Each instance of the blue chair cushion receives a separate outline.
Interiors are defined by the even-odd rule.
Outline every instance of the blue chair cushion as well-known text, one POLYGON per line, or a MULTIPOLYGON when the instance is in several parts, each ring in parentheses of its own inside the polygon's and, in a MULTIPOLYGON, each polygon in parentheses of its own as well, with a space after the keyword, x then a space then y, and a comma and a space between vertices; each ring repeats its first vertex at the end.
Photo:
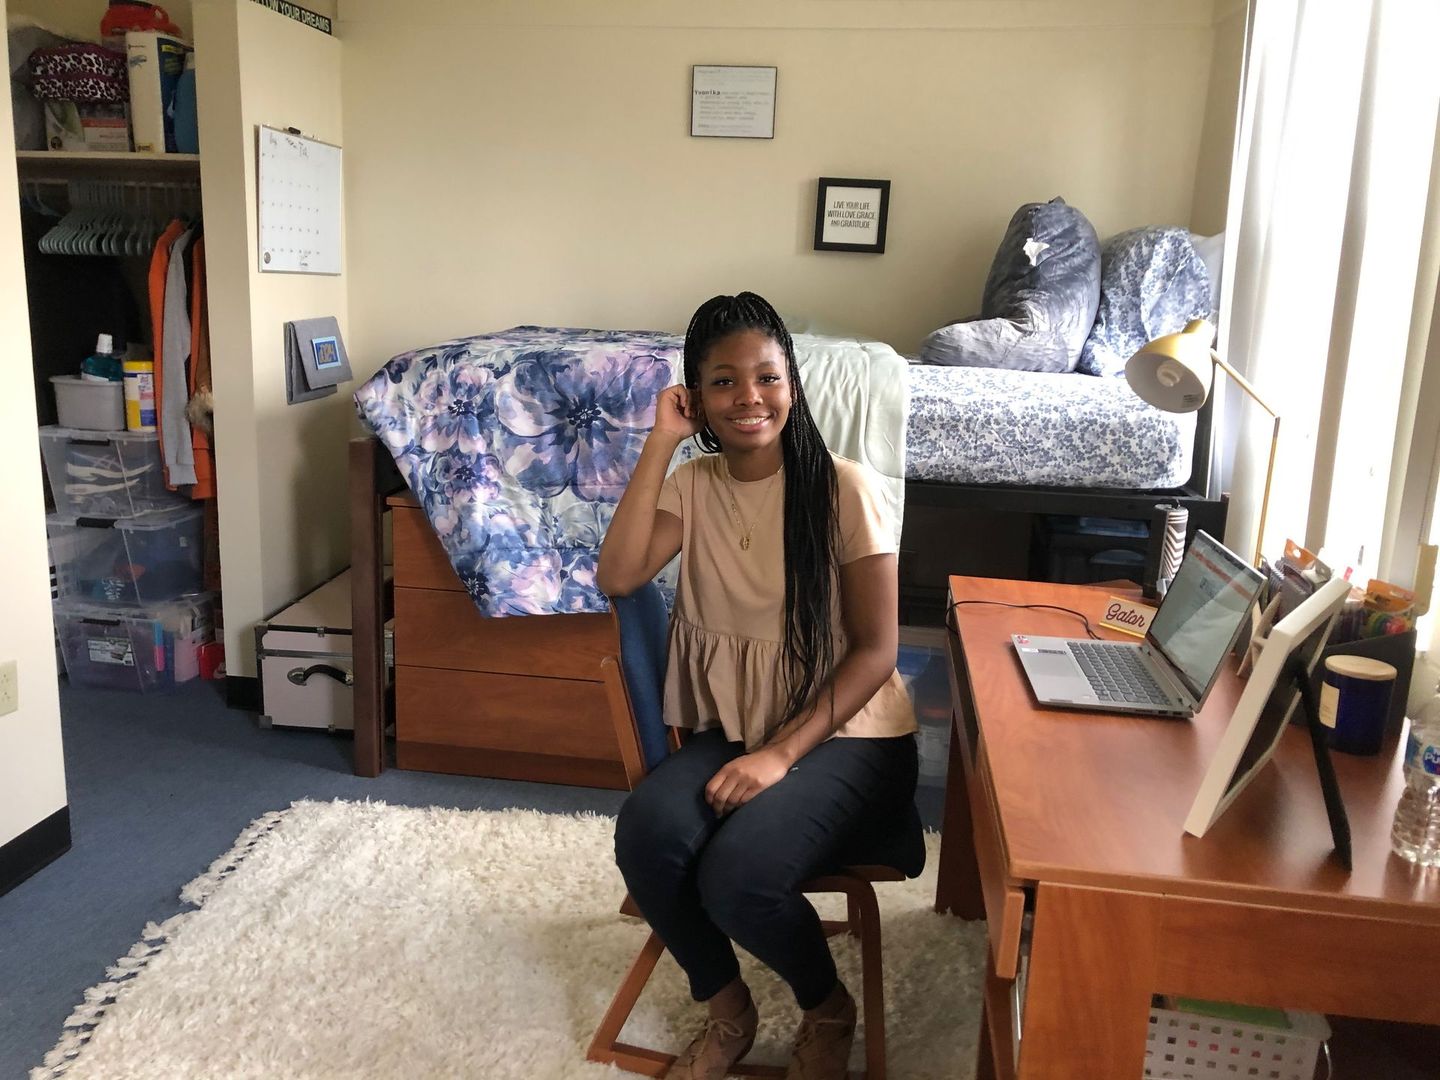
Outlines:
POLYGON ((654 768, 669 753, 668 732, 663 717, 663 690, 666 666, 668 627, 668 613, 660 588, 652 581, 630 596, 610 598, 619 624, 622 670, 630 699, 642 752, 647 770, 654 768))

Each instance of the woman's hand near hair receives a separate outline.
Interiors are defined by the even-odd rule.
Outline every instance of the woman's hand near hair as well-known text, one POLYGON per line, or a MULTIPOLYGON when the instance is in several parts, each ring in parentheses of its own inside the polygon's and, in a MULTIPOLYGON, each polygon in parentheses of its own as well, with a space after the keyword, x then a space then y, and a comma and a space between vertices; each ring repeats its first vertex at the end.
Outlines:
POLYGON ((674 515, 657 509, 657 501, 669 464, 680 441, 698 432, 704 423, 698 404, 698 395, 691 395, 684 387, 676 386, 664 390, 657 398, 655 424, 647 439, 628 485, 616 509, 601 546, 596 571, 596 586, 608 596, 625 596, 636 591, 653 578, 680 551, 683 533, 681 521, 674 515))
POLYGON ((673 434, 678 442, 697 434, 706 426, 698 392, 692 392, 682 385, 674 385, 661 392, 657 397, 654 423, 652 433, 673 434))

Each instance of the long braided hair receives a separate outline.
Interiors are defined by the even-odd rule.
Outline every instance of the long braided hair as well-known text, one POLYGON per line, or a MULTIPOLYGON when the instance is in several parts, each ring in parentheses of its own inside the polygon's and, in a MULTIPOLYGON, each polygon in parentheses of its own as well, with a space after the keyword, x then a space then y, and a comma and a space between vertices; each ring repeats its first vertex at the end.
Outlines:
MULTIPOLYGON (((687 388, 698 392, 701 363, 717 341, 735 332, 754 329, 776 342, 784 352, 792 399, 788 419, 781 433, 784 472, 784 558, 785 576, 783 662, 786 685, 786 708, 782 723, 795 719, 831 673, 835 662, 832 628, 835 600, 837 509, 837 483, 834 465, 806 402, 791 337, 780 316, 765 299, 749 291, 733 296, 717 295, 698 307, 688 326, 684 346, 684 381, 687 388)), ((707 453, 719 452, 722 445, 708 425, 695 438, 707 453)))

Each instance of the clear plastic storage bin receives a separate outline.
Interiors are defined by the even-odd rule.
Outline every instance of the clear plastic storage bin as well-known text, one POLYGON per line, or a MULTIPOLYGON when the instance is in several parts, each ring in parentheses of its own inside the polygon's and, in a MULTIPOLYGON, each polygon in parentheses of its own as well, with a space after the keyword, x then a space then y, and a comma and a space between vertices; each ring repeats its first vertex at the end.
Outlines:
POLYGON ((166 489, 158 435, 154 432, 97 432, 51 426, 40 428, 41 451, 58 514, 72 516, 131 517, 190 504, 187 497, 166 489))
POLYGON ((131 690, 143 692, 166 689, 196 678, 199 673, 199 647, 213 639, 213 606, 210 597, 204 595, 143 607, 126 609, 57 600, 54 612, 66 673, 72 685, 94 688, 131 690))
POLYGON ((203 511, 197 504, 138 517, 116 519, 97 517, 50 515, 46 521, 61 600, 106 604, 150 604, 202 591, 203 511))

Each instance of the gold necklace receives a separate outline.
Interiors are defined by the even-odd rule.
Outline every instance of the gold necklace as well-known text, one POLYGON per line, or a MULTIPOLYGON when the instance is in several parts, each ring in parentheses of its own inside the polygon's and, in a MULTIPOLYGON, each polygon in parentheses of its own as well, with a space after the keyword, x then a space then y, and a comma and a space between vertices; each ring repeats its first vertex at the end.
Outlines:
POLYGON ((741 515, 736 498, 727 461, 724 471, 724 478, 730 500, 730 507, 740 531, 739 546, 741 550, 749 550, 753 531, 763 517, 769 501, 770 495, 774 488, 779 485, 772 484, 770 489, 766 493, 759 514, 753 522, 747 527, 741 515))

